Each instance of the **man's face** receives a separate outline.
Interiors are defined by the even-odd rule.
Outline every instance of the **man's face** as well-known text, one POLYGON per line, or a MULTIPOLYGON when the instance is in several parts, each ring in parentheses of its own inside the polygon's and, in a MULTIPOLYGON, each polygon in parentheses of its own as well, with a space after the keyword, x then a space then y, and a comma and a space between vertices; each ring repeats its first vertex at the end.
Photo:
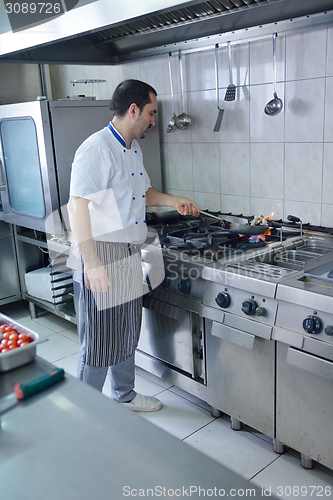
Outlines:
POLYGON ((150 93, 151 102, 145 105, 142 111, 139 115, 137 124, 138 126, 138 137, 144 138, 151 127, 155 125, 154 115, 157 111, 157 99, 154 93, 150 93))

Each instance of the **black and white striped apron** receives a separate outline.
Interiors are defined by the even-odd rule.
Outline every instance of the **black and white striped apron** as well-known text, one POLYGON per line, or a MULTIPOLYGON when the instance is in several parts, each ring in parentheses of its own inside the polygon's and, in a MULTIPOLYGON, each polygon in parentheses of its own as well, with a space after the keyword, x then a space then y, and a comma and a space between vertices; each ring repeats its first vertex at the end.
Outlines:
POLYGON ((134 352, 138 344, 141 326, 143 283, 141 260, 141 246, 124 243, 115 243, 96 241, 95 245, 96 253, 107 271, 108 278, 111 284, 106 292, 93 292, 87 288, 84 281, 85 315, 85 347, 84 362, 89 365, 103 367, 119 364, 129 358, 134 352))

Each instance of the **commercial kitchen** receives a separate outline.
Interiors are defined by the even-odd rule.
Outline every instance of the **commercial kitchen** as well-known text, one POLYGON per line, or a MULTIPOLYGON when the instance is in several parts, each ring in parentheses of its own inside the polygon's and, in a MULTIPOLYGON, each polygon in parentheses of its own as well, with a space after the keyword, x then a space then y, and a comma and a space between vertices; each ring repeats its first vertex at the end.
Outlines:
POLYGON ((59 15, 20 27, 4 2, 0 7, 0 325, 9 323, 22 332, 33 332, 35 343, 0 355, 0 426, 0 477, 7 499, 54 498, 120 498, 124 496, 224 496, 244 497, 249 487, 257 497, 296 498, 332 497, 333 482, 333 182, 333 0, 159 0, 118 2, 82 0, 59 15), (154 414, 134 414, 109 399, 108 380, 101 394, 75 379, 79 345, 73 296, 73 255, 66 207, 71 165, 75 151, 84 139, 110 122, 109 101, 117 84, 129 77, 145 81, 156 89, 158 101, 156 125, 140 143, 153 188, 195 200, 202 211, 200 217, 182 216, 164 207, 147 208, 148 237, 141 253, 145 282, 141 338, 136 352, 137 390, 159 397, 164 407, 154 414), (57 367, 65 369, 64 379, 8 409, 4 407, 15 386, 51 372, 57 367), (20 470, 20 480, 13 486, 10 471, 20 470))

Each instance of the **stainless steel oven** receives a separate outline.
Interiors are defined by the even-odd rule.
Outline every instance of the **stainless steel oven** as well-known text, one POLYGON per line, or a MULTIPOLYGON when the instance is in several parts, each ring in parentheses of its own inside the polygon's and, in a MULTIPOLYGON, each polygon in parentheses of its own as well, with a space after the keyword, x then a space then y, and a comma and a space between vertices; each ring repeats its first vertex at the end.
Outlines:
POLYGON ((105 101, 57 101, 37 100, 37 101, 5 105, 0 107, 0 164, 2 183, 2 212, 1 216, 4 221, 36 230, 45 231, 45 222, 48 216, 68 202, 70 170, 75 151, 82 141, 94 132, 106 125, 110 119, 109 102, 105 101))
POLYGON ((273 331, 273 337, 277 342, 277 357, 276 380, 277 395, 276 418, 276 435, 280 441, 301 453, 301 465, 306 468, 312 468, 315 461, 333 469, 333 444, 332 433, 333 409, 333 254, 327 254, 327 258, 331 260, 307 272, 278 285, 277 296, 279 301, 276 325, 273 331))
POLYGON ((206 366, 205 339, 202 314, 202 301, 206 283, 201 277, 202 267, 198 264, 183 261, 180 269, 178 261, 173 257, 164 255, 166 275, 162 284, 144 297, 144 303, 141 334, 136 356, 137 365, 205 400, 206 396, 206 366))

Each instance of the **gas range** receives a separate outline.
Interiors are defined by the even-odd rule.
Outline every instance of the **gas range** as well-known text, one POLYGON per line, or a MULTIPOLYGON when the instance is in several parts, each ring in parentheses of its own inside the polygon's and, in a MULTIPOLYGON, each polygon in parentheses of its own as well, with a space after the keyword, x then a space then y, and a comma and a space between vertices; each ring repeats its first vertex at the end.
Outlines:
MULTIPOLYGON (((210 217, 202 215, 200 217, 184 216, 180 216, 178 220, 173 222, 154 220, 148 222, 149 226, 153 227, 158 233, 163 250, 170 250, 179 254, 181 258, 194 257, 203 259, 202 262, 219 261, 223 259, 248 250, 261 249, 272 243, 281 241, 281 236, 278 227, 267 227, 268 233, 259 237, 240 235, 234 233, 225 228, 221 223, 213 221, 210 217)), ((297 227, 295 232, 288 231, 290 236, 298 234, 297 227)), ((214 215, 222 215, 221 212, 208 212, 214 215)), ((250 222, 253 217, 245 217, 242 215, 237 217, 247 218, 250 222)), ((284 233, 282 238, 284 241, 286 237, 284 233)))
MULTIPOLYGON (((152 293, 161 300, 174 304, 179 304, 202 315, 204 308, 207 315, 214 316, 213 309, 235 315, 252 322, 269 325, 270 330, 262 334, 266 337, 270 337, 277 310, 276 292, 278 283, 314 266, 331 251, 333 238, 329 228, 322 228, 301 223, 295 216, 287 221, 278 220, 270 221, 266 234, 253 236, 240 235, 223 228, 219 221, 215 221, 209 217, 203 215, 199 217, 181 216, 175 221, 154 221, 151 225, 158 234, 163 254, 165 269, 165 278, 160 286, 152 293)), ((229 216, 234 214, 222 214, 218 212, 209 212, 215 215, 229 216)), ((250 221, 253 217, 236 216, 250 221)))

